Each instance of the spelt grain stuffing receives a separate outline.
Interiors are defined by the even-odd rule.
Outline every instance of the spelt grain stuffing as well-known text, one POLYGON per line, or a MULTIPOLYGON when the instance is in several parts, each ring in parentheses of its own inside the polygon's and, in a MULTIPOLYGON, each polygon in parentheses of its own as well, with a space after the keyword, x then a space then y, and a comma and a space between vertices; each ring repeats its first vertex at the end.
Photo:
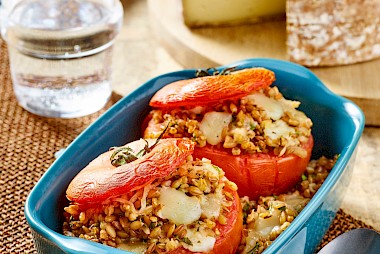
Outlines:
POLYGON ((244 220, 244 227, 242 235, 241 243, 238 249, 238 253, 251 254, 262 253, 290 224, 299 214, 318 190, 324 182, 336 161, 338 157, 336 155, 332 160, 323 156, 317 160, 311 160, 304 174, 297 185, 289 193, 272 196, 261 197, 257 200, 249 200, 247 196, 241 198, 244 220))
POLYGON ((193 160, 192 156, 188 156, 186 162, 170 175, 164 178, 156 180, 144 187, 117 197, 109 198, 96 207, 84 208, 73 202, 65 208, 63 230, 64 235, 78 237, 110 246, 139 253, 161 253, 171 251, 177 248, 182 247, 194 252, 206 252, 211 251, 220 232, 218 225, 226 225, 228 212, 237 196, 232 193, 237 191, 237 186, 225 178, 223 170, 211 164, 210 160, 193 160))
POLYGON ((144 134, 144 138, 157 138, 165 127, 169 125, 169 130, 164 137, 186 137, 191 139, 196 142, 198 147, 203 147, 208 144, 229 150, 231 154, 235 155, 259 153, 268 153, 273 151, 275 155, 281 156, 283 155, 294 154, 302 158, 307 157, 307 151, 302 147, 302 143, 306 143, 311 134, 312 121, 302 112, 297 109, 301 102, 286 100, 276 87, 267 87, 251 94, 240 99, 224 101, 213 105, 203 106, 199 106, 188 108, 183 107, 172 109, 156 109, 151 112, 149 117, 151 122, 144 134))

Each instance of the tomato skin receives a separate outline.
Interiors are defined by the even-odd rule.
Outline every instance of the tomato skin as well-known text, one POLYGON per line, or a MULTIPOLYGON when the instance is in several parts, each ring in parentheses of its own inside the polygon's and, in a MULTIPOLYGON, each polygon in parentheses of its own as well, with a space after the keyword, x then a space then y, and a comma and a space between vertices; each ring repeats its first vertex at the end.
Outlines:
POLYGON ((241 98, 249 94, 262 88, 270 86, 275 80, 275 76, 273 72, 264 68, 249 68, 233 72, 228 75, 222 75, 201 77, 177 81, 169 84, 160 89, 152 98, 149 105, 153 107, 162 108, 169 108, 185 106, 187 107, 207 105, 224 100, 231 100, 241 98))
MULTIPOLYGON (((233 203, 231 207, 229 207, 230 210, 228 214, 225 214, 227 218, 227 225, 222 225, 217 222, 217 227, 221 234, 217 237, 213 250, 210 251, 209 254, 235 254, 241 240, 241 236, 243 228, 243 216, 242 209, 239 197, 237 192, 229 189, 224 188, 224 190, 230 192, 234 198, 233 203)), ((167 253, 171 254, 192 254, 196 253, 181 247, 167 253)))
POLYGON ((233 194, 234 198, 234 202, 230 209, 229 213, 226 215, 228 223, 225 225, 218 224, 217 227, 221 234, 217 239, 213 250, 211 253, 231 254, 235 253, 239 245, 241 240, 241 236, 243 228, 243 217, 242 208, 239 197, 238 192, 229 190, 233 194))
MULTIPOLYGON (((194 149, 195 143, 187 139, 179 139, 172 138, 168 139, 162 139, 149 153, 134 161, 115 168, 110 161, 110 157, 113 151, 109 151, 99 156, 77 174, 68 187, 66 191, 66 195, 69 200, 84 206, 90 206, 105 200, 108 198, 120 195, 143 187, 157 179, 168 175, 174 171, 185 160, 187 156, 192 154, 194 149)), ((135 151, 141 150, 146 144, 144 140, 139 140, 128 144, 124 145, 131 148, 135 151)), ((154 141, 149 140, 151 144, 154 141)))
POLYGON ((231 181, 236 183, 238 187, 238 192, 240 196, 249 196, 250 199, 257 199, 261 196, 265 196, 284 193, 288 192, 300 179, 310 159, 314 142, 312 135, 302 147, 307 150, 307 155, 304 159, 292 154, 280 157, 273 154, 267 154, 257 153, 249 155, 244 155, 234 156, 229 151, 220 149, 210 145, 201 148, 196 147, 193 154, 194 158, 209 158, 213 164, 218 166, 224 170, 227 178, 231 181))

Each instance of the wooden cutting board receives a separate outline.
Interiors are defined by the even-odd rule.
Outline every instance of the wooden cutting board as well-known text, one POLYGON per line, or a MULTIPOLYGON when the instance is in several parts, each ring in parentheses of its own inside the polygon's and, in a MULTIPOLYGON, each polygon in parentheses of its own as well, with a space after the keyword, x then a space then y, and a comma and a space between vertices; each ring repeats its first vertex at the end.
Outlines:
MULTIPOLYGON (((148 4, 152 26, 160 42, 174 59, 185 68, 204 68, 217 66, 248 58, 264 57, 287 60, 286 47, 286 25, 284 21, 270 22, 252 25, 247 25, 228 27, 190 29, 183 24, 181 0, 148 0, 148 4)), ((362 63, 335 67, 310 68, 325 84, 332 91, 354 101, 365 113, 367 125, 380 126, 380 59, 362 63)))

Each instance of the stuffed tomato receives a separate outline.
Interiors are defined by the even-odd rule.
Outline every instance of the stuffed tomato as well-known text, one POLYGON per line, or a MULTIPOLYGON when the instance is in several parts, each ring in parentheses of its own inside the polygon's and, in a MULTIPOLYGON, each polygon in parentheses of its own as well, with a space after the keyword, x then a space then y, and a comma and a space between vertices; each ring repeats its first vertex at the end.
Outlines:
POLYGON ((150 105, 153 109, 144 121, 143 130, 145 138, 156 138, 166 126, 170 126, 164 137, 188 137, 197 143, 194 153, 195 158, 209 158, 216 165, 223 168, 227 177, 238 185, 239 196, 248 196, 252 199, 256 199, 262 195, 280 194, 288 191, 297 183, 309 162, 313 145, 313 138, 311 134, 312 121, 302 112, 298 110, 299 102, 285 99, 276 86, 271 86, 275 79, 275 74, 271 71, 264 68, 249 68, 220 75, 204 76, 186 80, 181 80, 167 85, 157 92, 150 101, 150 105))
POLYGON ((226 178, 222 169, 213 165, 208 159, 198 160, 193 159, 192 154, 194 150, 195 143, 187 139, 168 138, 159 141, 149 140, 139 140, 109 151, 95 159, 74 178, 68 187, 66 195, 70 202, 68 206, 64 208, 64 216, 66 220, 63 225, 63 233, 68 236, 78 237, 137 253, 235 253, 240 242, 243 225, 243 220, 241 204, 237 192, 237 186, 226 178))

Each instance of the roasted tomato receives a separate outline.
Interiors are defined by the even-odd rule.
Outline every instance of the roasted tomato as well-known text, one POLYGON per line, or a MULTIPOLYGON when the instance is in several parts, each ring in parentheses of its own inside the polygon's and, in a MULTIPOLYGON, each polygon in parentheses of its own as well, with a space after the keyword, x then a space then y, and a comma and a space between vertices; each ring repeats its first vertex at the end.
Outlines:
POLYGON ((207 76, 194 79, 182 80, 169 84, 157 92, 150 101, 150 106, 161 108, 170 108, 182 106, 195 106, 214 103, 223 100, 240 98, 249 94, 253 91, 269 86, 275 79, 273 72, 260 68, 253 68, 251 69, 245 69, 237 71, 230 75, 211 76, 207 76))
POLYGON ((301 103, 285 99, 276 86, 270 87, 276 78, 272 71, 262 68, 251 68, 232 72, 228 75, 208 76, 178 81, 167 85, 157 92, 152 98, 150 104, 153 109, 144 122, 142 127, 145 138, 154 138, 161 133, 166 126, 170 126, 164 137, 186 137, 198 142, 193 155, 198 158, 209 158, 217 165, 225 170, 227 177, 239 185, 239 196, 247 195, 252 199, 256 199, 261 195, 268 195, 281 193, 290 190, 302 175, 310 158, 313 146, 313 138, 311 134, 312 122, 304 113, 296 109, 301 103))
MULTIPOLYGON (((189 155, 193 154, 194 145, 191 141, 184 139, 167 139, 160 142, 152 150, 144 156, 133 161, 117 167, 111 164, 110 158, 114 151, 109 151, 101 155, 94 160, 86 167, 77 174, 68 187, 66 193, 68 199, 79 204, 87 204, 95 203, 106 200, 108 198, 120 195, 144 187, 158 178, 165 177, 174 171, 185 159, 189 155)), ((126 147, 135 152, 142 151, 146 143, 141 140, 126 145, 126 147)))
POLYGON ((248 196, 253 199, 263 196, 285 193, 291 189, 301 178, 299 177, 303 174, 310 159, 311 151, 313 147, 313 139, 311 135, 308 142, 303 144, 303 148, 307 151, 307 156, 303 158, 293 154, 279 157, 271 153, 265 154, 259 153, 236 156, 223 149, 219 149, 209 145, 200 148, 196 148, 194 152, 194 157, 199 158, 203 157, 210 158, 215 165, 225 168, 226 176, 238 185, 240 196, 248 196))
POLYGON ((156 140, 140 140, 112 150, 101 155, 94 160, 75 177, 70 184, 66 193, 70 203, 64 210, 65 221, 63 225, 63 233, 68 236, 76 236, 133 252, 146 253, 235 253, 240 243, 243 226, 243 218, 241 205, 236 184, 227 179, 223 170, 215 165, 208 159, 196 160, 192 157, 195 143, 188 139, 182 139, 169 138, 156 140))

